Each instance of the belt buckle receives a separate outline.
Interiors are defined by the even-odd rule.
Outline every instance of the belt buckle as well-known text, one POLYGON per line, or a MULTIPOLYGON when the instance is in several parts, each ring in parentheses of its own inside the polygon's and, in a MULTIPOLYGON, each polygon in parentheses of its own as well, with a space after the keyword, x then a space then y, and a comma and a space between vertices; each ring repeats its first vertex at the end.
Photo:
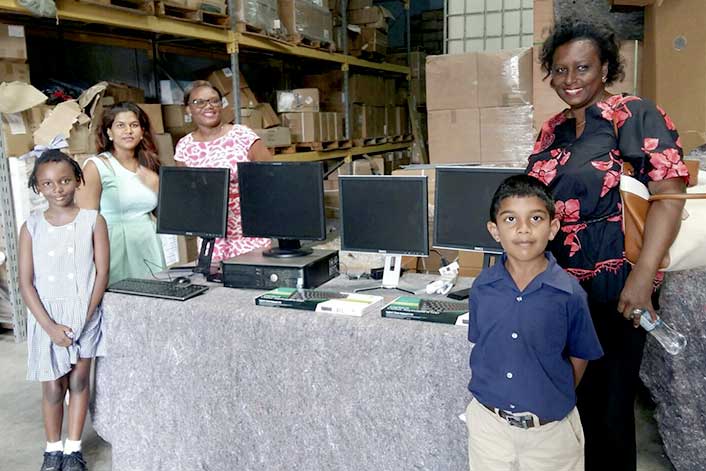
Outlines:
POLYGON ((534 420, 531 415, 515 416, 508 414, 505 417, 505 419, 509 425, 517 427, 524 429, 528 429, 534 427, 534 420))

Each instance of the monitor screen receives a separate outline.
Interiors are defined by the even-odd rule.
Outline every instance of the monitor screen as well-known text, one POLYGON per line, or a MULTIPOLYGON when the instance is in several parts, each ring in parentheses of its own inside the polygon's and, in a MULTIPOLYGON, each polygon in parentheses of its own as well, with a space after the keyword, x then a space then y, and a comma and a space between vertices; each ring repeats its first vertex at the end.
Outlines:
POLYGON ((225 237, 227 229, 227 218, 230 172, 228 168, 196 168, 161 166, 160 171, 160 178, 157 217, 157 232, 167 234, 190 235, 208 238, 225 237))
POLYGON ((428 234, 427 189, 427 176, 340 176, 339 181, 341 229, 341 249, 346 251, 383 253, 390 255, 406 255, 427 256, 429 251, 428 234))
POLYGON ((500 244, 493 239, 487 229, 491 200, 501 182, 510 176, 523 173, 523 168, 491 167, 462 167, 436 167, 436 177, 433 246, 439 248, 479 251, 490 253, 503 253, 500 244))
POLYGON ((319 162, 240 162, 238 166, 238 174, 243 233, 247 237, 277 238, 281 240, 324 240, 326 236, 323 184, 323 164, 319 162))

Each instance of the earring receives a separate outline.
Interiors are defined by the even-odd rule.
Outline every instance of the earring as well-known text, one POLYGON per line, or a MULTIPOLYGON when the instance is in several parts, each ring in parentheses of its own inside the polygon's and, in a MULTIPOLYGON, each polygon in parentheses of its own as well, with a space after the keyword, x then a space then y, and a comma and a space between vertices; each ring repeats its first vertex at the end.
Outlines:
POLYGON ((113 141, 113 137, 111 136, 109 136, 109 140, 112 141, 113 141))
POLYGON ((606 83, 607 80, 607 76, 603 76, 602 78, 602 82, 605 83, 606 83))

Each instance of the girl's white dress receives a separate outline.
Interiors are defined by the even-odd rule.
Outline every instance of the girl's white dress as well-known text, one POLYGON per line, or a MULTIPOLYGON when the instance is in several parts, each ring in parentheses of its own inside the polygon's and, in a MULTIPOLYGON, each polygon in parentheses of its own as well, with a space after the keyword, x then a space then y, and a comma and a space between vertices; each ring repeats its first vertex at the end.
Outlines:
POLYGON ((25 225, 32 240, 34 272, 34 284, 44 308, 56 323, 68 326, 74 331, 74 341, 70 347, 61 347, 53 343, 49 336, 30 313, 28 317, 28 380, 48 381, 57 379, 68 373, 79 358, 91 358, 105 355, 102 331, 102 308, 98 307, 90 322, 86 323, 87 311, 96 276, 94 260, 93 235, 98 211, 81 209, 72 223, 61 226, 53 226, 45 219, 43 211, 32 212, 25 225))

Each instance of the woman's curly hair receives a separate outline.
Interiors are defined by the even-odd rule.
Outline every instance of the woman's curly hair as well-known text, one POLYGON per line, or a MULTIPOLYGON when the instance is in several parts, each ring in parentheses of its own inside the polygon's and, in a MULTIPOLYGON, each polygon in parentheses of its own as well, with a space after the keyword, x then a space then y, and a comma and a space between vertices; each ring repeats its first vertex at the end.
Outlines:
POLYGON ((620 45, 615 31, 607 25, 595 23, 580 19, 566 18, 556 24, 543 44, 540 56, 541 66, 545 73, 544 80, 551 75, 555 51, 561 46, 574 40, 585 39, 590 40, 596 45, 601 63, 609 65, 606 80, 606 87, 624 78, 623 64, 619 54, 620 45))

